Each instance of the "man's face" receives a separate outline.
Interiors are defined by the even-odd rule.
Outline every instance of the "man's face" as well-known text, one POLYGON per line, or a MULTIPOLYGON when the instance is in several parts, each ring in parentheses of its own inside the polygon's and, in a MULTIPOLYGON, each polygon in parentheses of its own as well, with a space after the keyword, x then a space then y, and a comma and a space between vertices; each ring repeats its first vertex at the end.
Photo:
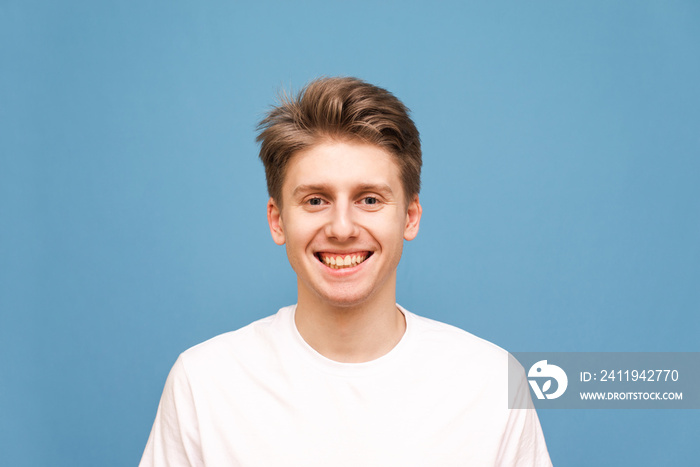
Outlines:
POLYGON ((289 260, 298 277, 299 298, 308 297, 336 307, 356 306, 376 297, 395 297, 396 270, 401 256, 404 239, 411 240, 417 235, 422 210, 417 196, 406 206, 399 170, 393 156, 378 146, 354 142, 327 141, 295 154, 289 162, 282 190, 282 209, 271 199, 268 205, 268 218, 273 238, 277 244, 285 244, 289 260))

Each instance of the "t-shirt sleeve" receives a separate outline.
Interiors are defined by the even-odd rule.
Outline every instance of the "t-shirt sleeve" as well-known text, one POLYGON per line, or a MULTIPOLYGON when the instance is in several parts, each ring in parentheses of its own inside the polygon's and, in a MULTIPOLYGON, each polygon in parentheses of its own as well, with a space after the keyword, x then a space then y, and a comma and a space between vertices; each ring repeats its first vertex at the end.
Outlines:
POLYGON ((504 432, 499 449, 497 461, 497 466, 514 466, 523 467, 527 466, 546 467, 551 467, 552 463, 549 456, 539 420, 530 396, 529 388, 524 372, 518 363, 521 373, 515 386, 515 390, 510 403, 510 407, 520 407, 510 409, 504 432))
POLYGON ((182 354, 176 362, 170 372, 165 385, 158 408, 156 416, 145 450, 140 463, 140 467, 179 466, 203 466, 197 417, 191 389, 182 354))

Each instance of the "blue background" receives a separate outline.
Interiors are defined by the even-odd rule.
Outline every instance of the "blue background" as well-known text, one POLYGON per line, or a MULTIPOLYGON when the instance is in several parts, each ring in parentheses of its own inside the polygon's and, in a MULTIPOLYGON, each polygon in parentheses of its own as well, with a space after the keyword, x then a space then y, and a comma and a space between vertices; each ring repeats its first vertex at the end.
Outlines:
MULTIPOLYGON (((416 313, 454 324, 512 351, 698 351, 700 317, 700 4, 692 1, 468 2, 277 2, 189 1, 50 2, 5 0, 0 3, 0 285, 0 456, 4 465, 136 465, 147 440, 165 378, 179 352, 214 335, 237 328, 295 301, 295 280, 282 247, 272 244, 266 222, 264 173, 257 156, 254 127, 280 88, 297 88, 318 75, 354 75, 390 89, 412 109, 424 146, 423 222, 419 238, 407 245, 399 274, 398 301, 416 313)), ((700 457, 700 415, 691 410, 552 410, 539 413, 554 465, 691 465, 700 457)))

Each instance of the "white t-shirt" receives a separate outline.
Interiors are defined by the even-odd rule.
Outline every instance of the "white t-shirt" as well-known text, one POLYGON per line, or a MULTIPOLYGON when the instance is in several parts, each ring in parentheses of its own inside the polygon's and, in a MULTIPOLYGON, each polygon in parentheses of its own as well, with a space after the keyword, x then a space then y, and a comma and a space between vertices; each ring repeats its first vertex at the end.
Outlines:
MULTIPOLYGON (((551 466, 536 411, 527 409, 508 410, 508 354, 502 349, 455 327, 414 315, 402 308, 407 327, 401 341, 386 355, 367 363, 340 363, 320 355, 303 340, 294 323, 295 305, 266 318, 198 345, 180 355, 167 380, 140 466, 353 466, 551 466)), ((518 397, 531 398, 524 377, 518 397)))

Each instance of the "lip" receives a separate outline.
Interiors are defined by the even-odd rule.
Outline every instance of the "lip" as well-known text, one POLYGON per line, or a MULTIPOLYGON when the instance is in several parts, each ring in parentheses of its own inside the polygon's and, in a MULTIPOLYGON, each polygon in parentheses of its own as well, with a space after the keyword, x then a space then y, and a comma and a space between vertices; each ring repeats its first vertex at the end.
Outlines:
POLYGON ((335 256, 359 255, 366 255, 372 253, 370 250, 348 250, 344 251, 340 250, 318 250, 313 254, 317 255, 321 254, 335 256))

